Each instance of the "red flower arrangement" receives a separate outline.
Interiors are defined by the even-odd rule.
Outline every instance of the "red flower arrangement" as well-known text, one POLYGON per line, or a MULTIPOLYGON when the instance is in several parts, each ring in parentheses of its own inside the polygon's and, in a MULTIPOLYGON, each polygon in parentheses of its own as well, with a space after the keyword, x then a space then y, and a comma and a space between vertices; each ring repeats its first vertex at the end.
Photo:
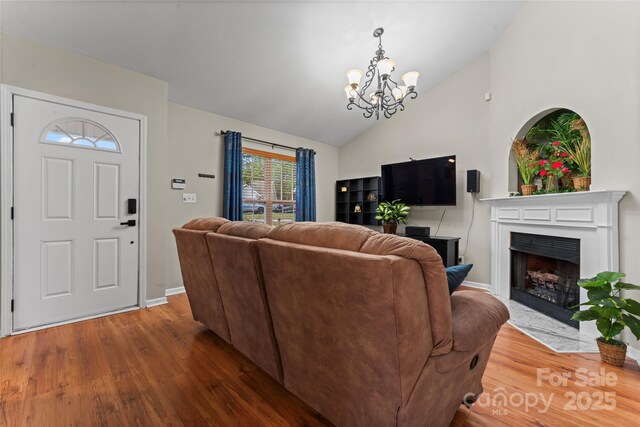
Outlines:
POLYGON ((561 178, 571 171, 563 161, 567 157, 567 153, 564 150, 559 141, 554 141, 542 150, 546 155, 547 158, 539 161, 537 167, 536 167, 538 175, 546 182, 545 186, 548 191, 554 188, 557 179, 561 178))
POLYGON ((560 141, 554 141, 541 150, 541 154, 548 158, 544 158, 535 163, 531 163, 529 165, 533 175, 537 175, 543 179, 546 183, 545 187, 547 191, 553 189, 557 179, 558 179, 569 173, 570 169, 566 165, 563 160, 568 156, 561 145, 560 141))

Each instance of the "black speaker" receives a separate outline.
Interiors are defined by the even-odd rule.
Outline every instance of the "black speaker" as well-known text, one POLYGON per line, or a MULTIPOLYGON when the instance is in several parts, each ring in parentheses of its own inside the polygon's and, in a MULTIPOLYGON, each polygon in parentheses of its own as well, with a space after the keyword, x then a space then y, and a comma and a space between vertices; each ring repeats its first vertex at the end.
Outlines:
POLYGON ((405 234, 411 236, 427 236, 427 238, 430 234, 430 227, 414 226, 406 226, 405 229, 405 234))
POLYGON ((480 193, 480 170, 467 170, 467 192, 474 193, 480 193))

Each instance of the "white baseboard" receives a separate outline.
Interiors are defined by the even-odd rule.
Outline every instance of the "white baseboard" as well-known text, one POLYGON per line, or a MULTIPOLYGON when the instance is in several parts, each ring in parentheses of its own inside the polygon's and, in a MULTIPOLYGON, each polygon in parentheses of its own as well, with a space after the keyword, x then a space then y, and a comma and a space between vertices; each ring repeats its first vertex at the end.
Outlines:
POLYGON ((186 291, 185 290, 184 286, 178 286, 180 287, 169 288, 165 290, 165 296, 169 296, 183 293, 186 291))
POLYGON ((490 291, 491 288, 489 284, 482 283, 470 281, 463 281, 462 285, 469 286, 469 287, 481 289, 486 291, 490 291))
POLYGON ((146 307, 151 307, 169 303, 166 297, 169 296, 179 294, 185 292, 185 289, 182 285, 177 287, 171 288, 165 290, 165 296, 160 298, 150 299, 146 301, 146 307))
POLYGON ((166 297, 159 297, 161 298, 150 299, 146 300, 146 308, 156 306, 169 303, 166 297))

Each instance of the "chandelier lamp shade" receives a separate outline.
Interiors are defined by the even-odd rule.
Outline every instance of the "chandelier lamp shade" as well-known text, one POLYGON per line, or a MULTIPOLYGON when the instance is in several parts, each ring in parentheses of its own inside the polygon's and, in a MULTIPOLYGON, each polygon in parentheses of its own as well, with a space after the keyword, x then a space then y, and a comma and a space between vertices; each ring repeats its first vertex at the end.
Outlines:
POLYGON ((362 85, 363 70, 353 69, 347 72, 348 85, 344 89, 348 100, 347 109, 352 110, 354 106, 364 111, 363 115, 366 119, 375 116, 379 120, 381 113, 388 119, 398 111, 404 110, 404 100, 409 99, 414 99, 418 96, 415 90, 419 73, 415 71, 405 73, 401 78, 404 83, 402 86, 392 79, 392 73, 395 69, 395 61, 385 56, 385 52, 382 47, 382 40, 383 28, 377 28, 372 34, 379 39, 378 49, 364 74, 366 80, 362 85))

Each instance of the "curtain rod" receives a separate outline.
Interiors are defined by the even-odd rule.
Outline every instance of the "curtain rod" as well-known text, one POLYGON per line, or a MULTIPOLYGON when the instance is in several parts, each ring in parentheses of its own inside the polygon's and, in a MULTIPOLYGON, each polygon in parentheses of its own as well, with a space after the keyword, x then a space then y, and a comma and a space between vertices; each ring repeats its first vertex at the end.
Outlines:
MULTIPOLYGON (((257 143, 265 145, 268 145, 272 147, 278 147, 283 149, 296 151, 296 148, 280 144, 270 142, 258 139, 248 137, 244 136, 241 136, 242 139, 244 139, 257 143)), ((228 132, 223 131, 220 131, 220 135, 223 136, 228 132)))

